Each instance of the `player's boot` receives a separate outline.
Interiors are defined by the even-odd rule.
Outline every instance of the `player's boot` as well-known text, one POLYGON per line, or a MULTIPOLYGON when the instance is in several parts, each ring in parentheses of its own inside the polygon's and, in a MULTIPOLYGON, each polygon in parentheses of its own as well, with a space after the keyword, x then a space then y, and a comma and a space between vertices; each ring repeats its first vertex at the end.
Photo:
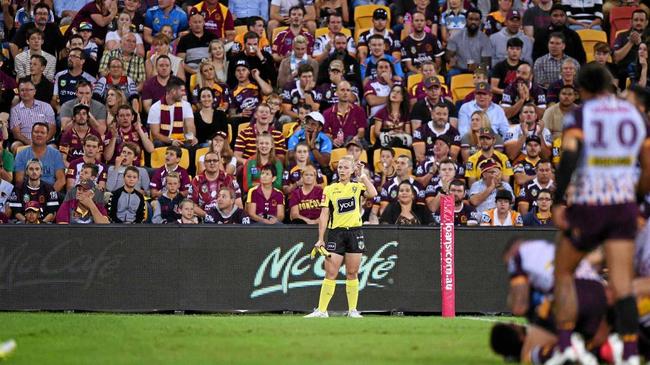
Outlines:
POLYGON ((303 318, 328 318, 329 316, 327 312, 328 311, 322 312, 317 309, 316 309, 311 313, 309 314, 304 316, 303 318))
POLYGON ((587 350, 583 339, 580 334, 574 333, 571 337, 571 345, 576 355, 578 362, 583 365, 598 365, 598 361, 596 357, 592 353, 587 350))
POLYGON ((611 334, 608 339, 608 342, 611 348, 612 355, 615 365, 640 365, 640 357, 637 355, 632 356, 627 359, 623 360, 623 343, 618 334, 611 334))
POLYGON ((567 347, 564 351, 560 351, 560 350, 556 348, 551 358, 548 359, 543 365, 561 365, 578 361, 578 357, 574 348, 572 347, 567 347))
POLYGON ((350 310, 347 315, 350 318, 363 318, 363 317, 359 311, 355 309, 354 310, 350 310))
POLYGON ((12 339, 1 343, 0 344, 0 360, 7 358, 7 357, 15 351, 16 347, 16 342, 12 339))

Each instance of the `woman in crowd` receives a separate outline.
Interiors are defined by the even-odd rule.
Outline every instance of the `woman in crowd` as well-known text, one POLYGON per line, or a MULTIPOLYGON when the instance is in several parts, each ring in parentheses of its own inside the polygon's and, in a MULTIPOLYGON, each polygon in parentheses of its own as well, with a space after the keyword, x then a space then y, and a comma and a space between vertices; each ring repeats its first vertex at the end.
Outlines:
POLYGON ((73 19, 70 26, 66 32, 66 37, 74 33, 82 22, 88 22, 92 27, 92 36, 95 43, 100 46, 104 45, 104 41, 107 33, 108 27, 118 14, 118 0, 95 0, 89 2, 79 10, 73 19))
POLYGON ((153 77, 155 74, 155 62, 160 55, 165 55, 169 57, 171 64, 171 71, 173 75, 182 79, 185 80, 184 63, 183 59, 173 54, 172 55, 170 43, 172 39, 161 31, 153 37, 152 46, 152 54, 146 58, 145 67, 147 78, 153 77))
POLYGON ((139 56, 144 57, 145 53, 144 44, 141 35, 135 32, 135 27, 132 23, 131 17, 128 13, 122 12, 117 19, 117 29, 107 33, 106 38, 105 52, 119 48, 123 36, 131 32, 135 35, 136 41, 136 54, 139 56))
POLYGON ((650 47, 650 43, 643 42, 639 44, 636 61, 630 64, 629 69, 629 77, 632 84, 636 84, 644 88, 648 89, 648 56, 650 47))
POLYGON ((107 115, 106 122, 109 129, 111 128, 112 124, 116 122, 117 118, 118 108, 123 105, 129 103, 124 93, 119 88, 114 86, 110 86, 107 92, 106 97, 106 103, 107 115))
MULTIPOLYGON (((309 156, 310 151, 308 144, 304 142, 301 142, 296 145, 294 155, 294 161, 289 164, 283 175, 283 184, 282 188, 284 193, 288 195, 301 186, 304 182, 302 179, 302 173, 309 167, 313 167, 309 156)), ((323 184, 323 175, 319 168, 314 168, 316 172, 316 184, 323 184)))
POLYGON ((281 224, 284 219, 284 196, 281 191, 273 187, 274 183, 277 179, 276 173, 276 169, 269 165, 266 165, 260 168, 260 184, 249 190, 247 201, 247 212, 251 219, 255 222, 263 224, 281 224))
POLYGON ((248 191, 260 182, 261 174, 263 168, 268 166, 274 170, 274 179, 272 182, 273 187, 277 189, 282 189, 282 176, 283 170, 282 161, 276 157, 274 143, 272 135, 266 132, 258 135, 256 142, 257 148, 255 158, 252 157, 247 160, 244 167, 242 180, 244 192, 248 191))
POLYGON ((316 184, 316 180, 317 174, 316 170, 313 166, 309 165, 302 168, 301 186, 293 190, 290 195, 289 201, 290 215, 291 223, 298 224, 318 224, 318 219, 320 215, 320 202, 322 197, 323 189, 321 186, 316 184))
POLYGON ((203 87, 198 91, 199 101, 198 107, 201 109, 194 113, 194 118, 196 129, 196 136, 200 144, 206 146, 211 137, 218 131, 228 133, 227 116, 225 111, 214 107, 215 94, 211 87, 203 87))
POLYGON ((229 62, 227 58, 223 41, 220 39, 215 39, 210 42, 208 48, 209 52, 209 56, 208 62, 213 66, 215 74, 215 79, 219 82, 224 84, 227 82, 228 68, 229 62))
MULTIPOLYGON (((237 163, 236 158, 228 142, 228 135, 222 131, 217 131, 210 140, 209 151, 207 152, 215 152, 220 155, 225 165, 223 170, 228 174, 235 175, 237 163)), ((199 168, 197 172, 197 175, 201 174, 205 169, 204 156, 199 157, 199 168)))
POLYGON ((400 85, 395 85, 391 88, 388 99, 385 107, 379 110, 373 119, 374 127, 374 132, 378 146, 387 147, 411 146, 412 142, 411 125, 409 121, 409 98, 406 89, 400 85))
POLYGON ((214 66, 211 62, 205 59, 199 64, 199 71, 190 80, 190 89, 192 93, 192 99, 195 104, 200 102, 199 95, 199 90, 208 87, 212 89, 214 94, 214 102, 216 107, 223 110, 227 110, 229 106, 230 91, 227 85, 217 79, 214 66))
POLYGON ((348 4, 347 0, 316 0, 315 4, 316 12, 318 18, 318 22, 320 27, 328 27, 329 14, 336 14, 341 15, 344 25, 350 23, 348 4))
MULTIPOLYGON (((479 110, 472 113, 470 121, 470 131, 463 136, 461 140, 461 154, 463 161, 467 161, 470 156, 479 151, 479 133, 481 128, 491 128, 491 123, 488 116, 485 112, 479 110)), ((503 151, 503 139, 497 134, 495 134, 496 141, 495 144, 495 148, 503 151)))
POLYGON ((432 223, 432 216, 423 205, 418 205, 415 200, 417 195, 415 190, 409 181, 405 180, 399 184, 397 200, 390 203, 386 208, 381 216, 380 220, 380 224, 410 225, 428 225, 432 223))

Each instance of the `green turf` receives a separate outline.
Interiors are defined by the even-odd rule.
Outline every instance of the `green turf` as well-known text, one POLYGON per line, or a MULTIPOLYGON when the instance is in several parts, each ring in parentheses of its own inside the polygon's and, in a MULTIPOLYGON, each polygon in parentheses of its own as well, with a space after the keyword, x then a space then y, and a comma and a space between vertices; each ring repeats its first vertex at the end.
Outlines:
POLYGON ((262 315, 135 315, 36 313, 0 313, 0 340, 15 338, 18 344, 16 353, 2 364, 266 364, 501 364, 488 348, 488 333, 491 322, 464 318, 367 316, 360 320, 346 318, 304 319, 298 316, 262 315))

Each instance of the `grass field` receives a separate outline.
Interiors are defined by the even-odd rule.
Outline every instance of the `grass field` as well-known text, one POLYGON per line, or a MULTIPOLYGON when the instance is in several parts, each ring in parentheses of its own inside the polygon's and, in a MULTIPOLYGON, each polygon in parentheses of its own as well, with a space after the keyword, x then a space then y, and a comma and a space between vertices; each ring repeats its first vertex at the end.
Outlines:
POLYGON ((46 313, 0 313, 0 340, 15 338, 18 344, 16 353, 2 364, 255 364, 500 364, 500 360, 489 351, 488 343, 489 321, 463 317, 451 319, 430 316, 413 317, 368 316, 360 320, 344 318, 306 319, 292 315, 149 315, 82 314, 46 313))

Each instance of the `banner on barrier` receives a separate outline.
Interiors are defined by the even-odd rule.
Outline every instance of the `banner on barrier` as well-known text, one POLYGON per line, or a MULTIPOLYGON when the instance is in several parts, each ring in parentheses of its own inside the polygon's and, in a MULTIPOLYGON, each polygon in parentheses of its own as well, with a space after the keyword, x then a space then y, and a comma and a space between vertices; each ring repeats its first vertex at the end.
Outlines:
POLYGON ((440 234, 440 255, 441 287, 442 311, 443 317, 455 317, 455 272, 454 249, 455 240, 454 223, 454 199, 453 195, 443 195, 440 200, 441 221, 440 234))

